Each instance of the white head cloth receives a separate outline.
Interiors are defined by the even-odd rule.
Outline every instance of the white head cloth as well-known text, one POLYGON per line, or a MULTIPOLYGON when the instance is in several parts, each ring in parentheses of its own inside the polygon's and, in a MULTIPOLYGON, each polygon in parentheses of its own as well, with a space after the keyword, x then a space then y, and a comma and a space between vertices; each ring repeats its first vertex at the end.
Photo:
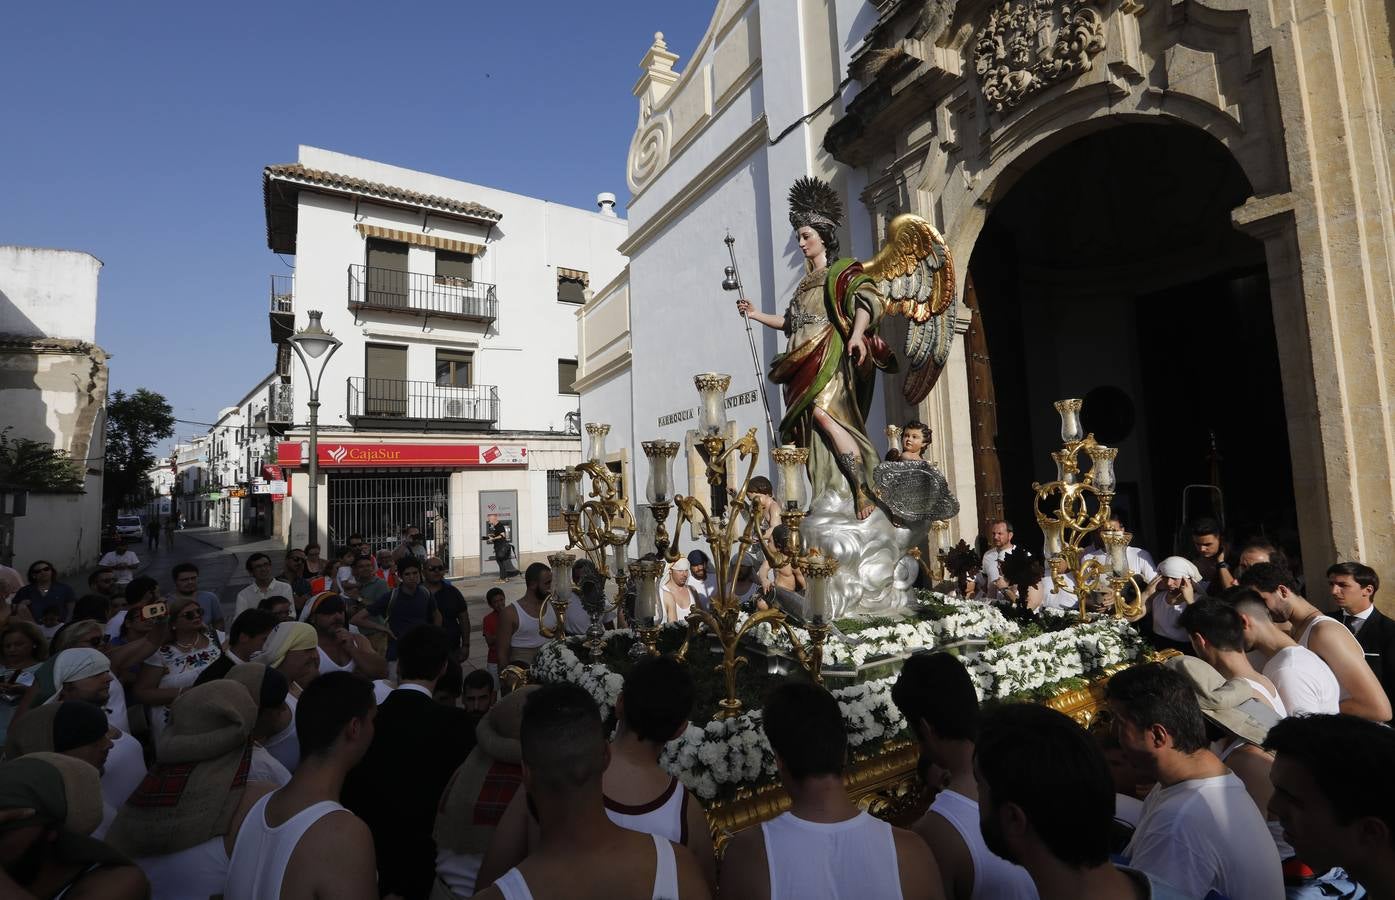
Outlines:
POLYGON ((63 650, 54 660, 53 675, 56 691, 45 703, 57 703, 63 686, 72 682, 111 671, 110 662, 106 655, 88 646, 63 650))
POLYGON ((1163 560, 1157 567, 1158 572, 1168 578, 1186 578, 1194 584, 1199 583, 1203 578, 1194 563, 1182 557, 1172 556, 1163 560))

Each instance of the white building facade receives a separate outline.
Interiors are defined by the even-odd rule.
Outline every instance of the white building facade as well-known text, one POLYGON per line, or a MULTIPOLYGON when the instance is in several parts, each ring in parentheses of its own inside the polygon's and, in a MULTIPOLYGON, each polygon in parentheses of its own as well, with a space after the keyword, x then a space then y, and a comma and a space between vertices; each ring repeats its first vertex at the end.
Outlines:
MULTIPOLYGON (((785 0, 718 0, 708 29, 680 73, 661 33, 640 62, 641 76, 634 89, 640 114, 627 161, 630 234, 620 249, 628 258, 627 272, 595 294, 579 314, 580 370, 583 421, 612 424, 612 460, 630 467, 629 484, 641 491, 648 475, 640 443, 655 439, 675 440, 684 448, 675 467, 679 491, 701 494, 707 488, 694 440, 698 400, 692 376, 706 371, 732 375, 727 401, 733 436, 755 427, 764 454, 757 471, 772 474, 768 453, 772 442, 760 394, 764 383, 776 429, 784 407, 778 388, 765 380, 770 360, 785 349, 785 335, 753 323, 757 363, 734 305, 738 294, 722 290, 725 267, 731 264, 723 238, 730 232, 746 295, 766 312, 783 313, 806 269, 788 220, 787 192, 797 178, 812 174, 829 181, 843 197, 848 217, 839 231, 841 256, 869 259, 879 246, 872 219, 860 198, 866 176, 837 164, 821 148, 823 136, 857 86, 845 77, 850 57, 878 16, 874 4, 859 0, 806 4, 785 0)), ((885 386, 879 383, 866 426, 876 443, 886 427, 885 386)), ((935 446, 931 455, 943 465, 945 450, 935 446)))
POLYGON ((296 163, 266 167, 264 181, 269 249, 295 257, 294 275, 272 277, 271 334, 278 347, 277 374, 268 390, 278 399, 268 418, 279 435, 276 463, 289 488, 288 502, 277 504, 278 531, 299 547, 308 541, 308 399, 307 372, 290 354, 288 340, 313 309, 323 311, 323 326, 343 342, 325 366, 320 384, 318 521, 329 554, 357 533, 375 549, 394 546, 404 526, 421 527, 433 551, 448 557, 454 574, 474 574, 490 563, 490 547, 479 539, 491 511, 508 523, 521 566, 566 544, 556 505, 556 474, 581 458, 576 376, 578 361, 575 313, 595 286, 611 283, 624 267, 617 247, 627 232, 608 195, 600 195, 597 212, 572 208, 491 188, 303 146, 296 163))
POLYGON ((208 524, 213 528, 268 536, 272 533, 275 506, 284 500, 284 492, 274 493, 268 484, 281 474, 275 470, 275 442, 270 421, 282 378, 273 372, 260 381, 242 397, 236 405, 223 409, 208 435, 208 466, 210 482, 207 494, 210 505, 208 524))
POLYGON ((27 491, 23 515, 8 519, 0 531, 0 541, 10 540, 14 564, 23 572, 35 559, 47 559, 64 575, 93 562, 100 555, 105 417, 108 376, 107 355, 95 342, 100 260, 85 252, 0 245, 0 428, 6 428, 9 440, 26 439, 67 453, 82 481, 82 492, 27 491))

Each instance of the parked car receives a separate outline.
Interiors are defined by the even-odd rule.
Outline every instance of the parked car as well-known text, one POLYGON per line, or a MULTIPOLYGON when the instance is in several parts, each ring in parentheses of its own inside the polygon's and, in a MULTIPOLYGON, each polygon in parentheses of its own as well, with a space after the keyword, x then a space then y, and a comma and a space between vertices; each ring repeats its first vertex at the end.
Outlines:
POLYGON ((144 538, 144 531, 141 516, 118 516, 116 520, 116 534, 126 538, 128 542, 139 541, 144 538))

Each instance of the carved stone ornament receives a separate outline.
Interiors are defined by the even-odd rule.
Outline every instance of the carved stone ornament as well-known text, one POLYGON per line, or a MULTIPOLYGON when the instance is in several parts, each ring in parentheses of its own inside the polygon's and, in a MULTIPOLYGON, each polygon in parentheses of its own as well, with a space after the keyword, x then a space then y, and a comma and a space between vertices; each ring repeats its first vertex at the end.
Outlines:
POLYGON ((1097 7, 1104 0, 1001 0, 992 7, 986 23, 974 38, 974 66, 983 96, 994 111, 1001 112, 1015 107, 1036 93, 1055 83, 1089 71, 1093 65, 1093 58, 1105 48, 1104 21, 1097 7))

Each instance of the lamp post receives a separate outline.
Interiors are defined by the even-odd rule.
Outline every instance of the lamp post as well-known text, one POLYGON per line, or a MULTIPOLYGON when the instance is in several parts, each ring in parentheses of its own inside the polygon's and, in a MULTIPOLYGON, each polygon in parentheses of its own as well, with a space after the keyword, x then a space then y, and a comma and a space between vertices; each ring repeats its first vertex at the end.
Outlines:
POLYGON ((329 360, 341 345, 341 341, 321 327, 322 311, 310 310, 308 314, 310 321, 307 327, 296 332, 290 339, 290 344, 305 368, 310 389, 308 405, 309 413, 309 506, 308 519, 309 541, 318 543, 318 427, 319 389, 321 380, 329 360))

